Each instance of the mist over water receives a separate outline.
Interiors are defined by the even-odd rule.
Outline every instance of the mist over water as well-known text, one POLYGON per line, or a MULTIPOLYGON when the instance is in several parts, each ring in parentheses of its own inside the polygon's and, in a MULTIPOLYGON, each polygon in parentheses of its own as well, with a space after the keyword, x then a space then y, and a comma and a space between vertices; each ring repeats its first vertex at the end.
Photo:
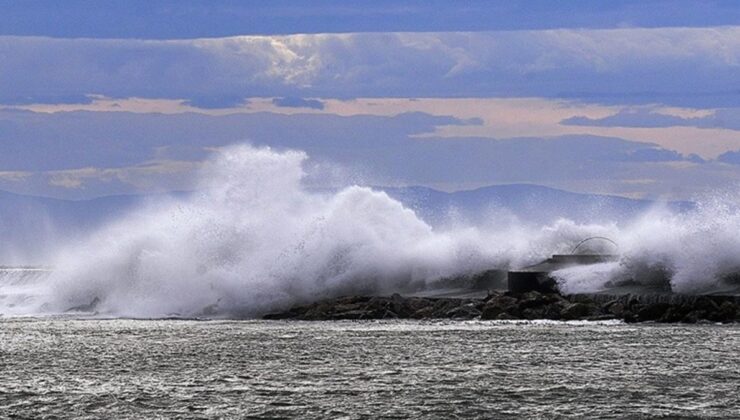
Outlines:
POLYGON ((387 194, 356 185, 330 193, 315 193, 304 187, 306 154, 299 151, 277 151, 243 145, 220 150, 203 169, 196 194, 181 198, 171 198, 140 208, 75 243, 60 247, 50 264, 55 269, 42 281, 17 281, 15 286, 0 278, 0 289, 5 293, 22 282, 23 299, 0 299, 0 314, 56 313, 97 302, 96 310, 105 315, 148 317, 177 316, 256 316, 297 303, 346 294, 385 294, 434 288, 440 279, 490 269, 517 268, 538 262, 554 253, 568 253, 578 241, 591 236, 606 236, 619 243, 620 261, 563 270, 555 273, 563 292, 596 292, 616 282, 650 283, 669 278, 672 290, 683 293, 700 293, 719 290, 733 282, 732 275, 740 271, 740 216, 736 195, 715 196, 700 203, 694 210, 678 214, 658 207, 626 224, 609 223, 581 224, 565 219, 546 226, 533 226, 509 217, 472 227, 463 223, 434 228, 387 194))

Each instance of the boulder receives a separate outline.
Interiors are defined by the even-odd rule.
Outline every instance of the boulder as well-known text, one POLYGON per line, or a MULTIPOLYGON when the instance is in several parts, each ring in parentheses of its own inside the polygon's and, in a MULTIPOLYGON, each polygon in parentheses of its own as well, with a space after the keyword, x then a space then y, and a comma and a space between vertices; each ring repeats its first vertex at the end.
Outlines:
POLYGON ((433 318, 434 313, 434 309, 431 305, 422 308, 411 314, 410 318, 415 319, 426 319, 433 318))
POLYGON ((323 301, 309 306, 299 317, 299 319, 310 320, 323 320, 330 319, 333 311, 333 307, 330 302, 323 301))
POLYGON ((568 305, 560 302, 555 302, 536 307, 532 307, 526 308, 521 311, 521 317, 528 320, 545 319, 558 320, 562 318, 562 310, 568 305))
POLYGON ((481 315, 481 311, 475 308, 475 305, 471 304, 466 304, 461 306, 454 308, 450 310, 445 314, 447 318, 460 319, 473 319, 478 317, 481 315))
POLYGON ((496 319, 498 315, 505 312, 511 315, 518 315, 519 313, 518 303, 517 299, 511 296, 503 295, 499 295, 491 298, 483 305, 481 313, 481 319, 496 319))
POLYGON ((686 316, 689 312, 691 310, 684 305, 673 305, 668 308, 658 320, 658 322, 665 323, 670 323, 681 322, 686 316))
POLYGON ((636 315, 639 321, 653 321, 661 319, 670 307, 672 306, 666 303, 655 303, 643 305, 636 311, 636 315))
POLYGON ((563 309, 560 314, 563 319, 568 320, 575 320, 584 318, 592 314, 593 310, 593 306, 585 303, 578 302, 566 305, 563 309))
POLYGON ((689 312, 688 312, 681 321, 681 322, 688 323, 696 323, 702 320, 706 320, 706 312, 702 310, 693 310, 689 312))
POLYGON ((724 301, 719 306, 716 311, 709 315, 709 320, 717 322, 731 322, 737 319, 737 314, 738 310, 737 306, 733 303, 729 301, 724 301))
POLYGON ((432 307, 433 308, 432 315, 433 318, 446 318, 448 312, 455 308, 460 304, 458 300, 454 299, 448 299, 446 298, 437 300, 432 307))
POLYGON ((606 312, 620 318, 624 317, 627 308, 625 303, 618 300, 616 300, 607 303, 604 307, 605 312, 606 312))
MULTIPOLYGON (((660 322, 732 322, 740 319, 740 300, 734 297, 669 295, 626 295, 622 296, 586 295, 563 296, 559 294, 534 291, 519 293, 492 291, 483 299, 404 297, 398 294, 384 297, 348 296, 325 300, 306 305, 297 305, 283 312, 265 315, 264 319, 291 319, 314 320, 349 319, 386 319, 401 318, 426 319, 430 318, 465 319, 539 319, 592 320, 617 318, 629 322, 655 321, 660 322)), ((98 302, 94 300, 89 304, 69 309, 78 311, 94 309, 98 302)))

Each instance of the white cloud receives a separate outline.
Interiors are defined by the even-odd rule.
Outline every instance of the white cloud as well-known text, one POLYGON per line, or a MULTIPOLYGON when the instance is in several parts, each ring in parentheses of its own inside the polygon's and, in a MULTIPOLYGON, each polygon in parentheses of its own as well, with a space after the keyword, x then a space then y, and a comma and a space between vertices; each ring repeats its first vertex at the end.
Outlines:
POLYGON ((165 160, 163 161, 154 161, 139 165, 129 167, 113 168, 104 168, 88 167, 45 172, 40 175, 47 177, 50 186, 68 189, 78 189, 85 188, 89 185, 110 183, 114 181, 128 185, 138 191, 146 191, 166 189, 168 184, 167 177, 185 177, 180 181, 186 181, 183 185, 187 185, 187 179, 191 177, 194 171, 202 165, 198 162, 165 160))
POLYGON ((20 182, 24 181, 33 175, 33 172, 23 171, 0 171, 0 180, 3 181, 16 182, 20 182))

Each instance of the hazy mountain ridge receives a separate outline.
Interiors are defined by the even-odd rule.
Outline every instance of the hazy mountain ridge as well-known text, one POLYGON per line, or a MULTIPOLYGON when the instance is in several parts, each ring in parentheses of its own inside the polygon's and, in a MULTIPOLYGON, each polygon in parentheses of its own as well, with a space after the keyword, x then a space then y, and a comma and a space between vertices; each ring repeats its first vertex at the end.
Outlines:
MULTIPOLYGON (((657 205, 657 201, 634 199, 617 196, 596 194, 576 193, 533 184, 507 184, 483 187, 471 190, 465 190, 448 193, 424 187, 381 188, 392 197, 402 202, 432 224, 442 223, 451 218, 457 217, 472 223, 479 223, 488 217, 516 217, 520 222, 537 223, 550 223, 560 218, 567 218, 579 222, 602 222, 607 221, 624 222, 633 218, 657 205)), ((694 204, 688 201, 673 201, 660 203, 675 211, 685 211, 693 208, 694 204)))

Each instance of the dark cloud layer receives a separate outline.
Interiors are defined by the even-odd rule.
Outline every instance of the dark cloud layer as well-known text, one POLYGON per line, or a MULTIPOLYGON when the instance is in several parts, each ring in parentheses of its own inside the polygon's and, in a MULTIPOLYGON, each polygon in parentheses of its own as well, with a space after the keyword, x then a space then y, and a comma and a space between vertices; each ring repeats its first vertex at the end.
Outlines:
MULTIPOLYGON (((302 114, 288 115, 265 113, 212 116, 191 113, 170 115, 115 112, 75 112, 48 114, 9 111, 0 111, 0 165, 10 179, 14 173, 38 174, 2 183, 3 188, 24 186, 34 192, 59 195, 92 196, 97 194, 134 192, 142 188, 177 189, 212 148, 240 142, 305 150, 318 162, 330 162, 370 176, 379 183, 398 182, 409 184, 461 186, 519 182, 566 186, 584 181, 612 183, 636 177, 679 179, 678 169, 671 169, 671 163, 691 163, 689 158, 651 144, 606 137, 568 136, 553 138, 519 138, 513 139, 416 137, 442 125, 463 125, 469 121, 420 113, 409 113, 391 117, 361 115, 348 117, 325 114, 302 114)), ((695 174, 692 183, 703 183, 702 177, 695 174)))
POLYGON ((324 104, 322 101, 314 99, 307 99, 295 97, 286 97, 282 98, 274 98, 272 101, 273 104, 280 107, 307 108, 315 109, 320 110, 324 109, 324 104))
POLYGON ((736 165, 740 165, 740 151, 732 151, 721 154, 717 159, 717 160, 723 163, 726 163, 736 165))
POLYGON ((582 116, 572 117, 564 120, 560 123, 566 125, 612 127, 631 127, 652 128, 682 126, 702 128, 718 128, 734 130, 740 130, 740 108, 726 109, 720 109, 713 112, 709 116, 685 118, 677 116, 664 114, 648 109, 639 108, 622 110, 616 114, 602 118, 594 119, 582 116))
POLYGON ((190 106, 202 109, 220 109, 243 106, 249 103, 249 100, 239 95, 219 95, 217 96, 197 96, 183 102, 184 104, 190 106))

